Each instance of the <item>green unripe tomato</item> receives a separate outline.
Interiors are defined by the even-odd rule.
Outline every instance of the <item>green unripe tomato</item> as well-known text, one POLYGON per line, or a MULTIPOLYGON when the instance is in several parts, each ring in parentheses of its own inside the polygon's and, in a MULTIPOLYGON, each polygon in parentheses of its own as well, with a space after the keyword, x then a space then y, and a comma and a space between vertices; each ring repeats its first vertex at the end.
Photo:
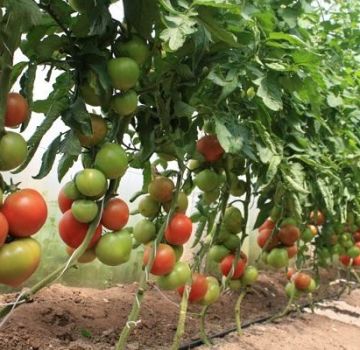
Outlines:
POLYGON ((5 135, 0 139, 0 170, 5 171, 14 169, 21 165, 25 160, 28 153, 27 148, 27 144, 23 137, 19 134, 14 132, 7 131, 5 135))
POLYGON ((216 189, 212 191, 204 192, 202 198, 205 204, 209 205, 215 202, 219 197, 220 193, 220 189, 218 188, 216 188, 216 189))
POLYGON ((223 241, 223 245, 231 251, 233 251, 240 247, 241 242, 240 238, 236 235, 231 234, 223 241))
POLYGON ((317 287, 316 283, 314 279, 311 279, 311 281, 306 291, 309 293, 313 293, 316 289, 317 287))
POLYGON ((213 191, 214 190, 218 187, 220 183, 220 179, 218 174, 208 169, 206 169, 197 174, 194 180, 195 185, 201 190, 205 192, 213 191))
POLYGON ((347 249, 347 251, 346 255, 347 255, 351 258, 353 259, 359 256, 360 254, 360 248, 354 245, 352 246, 351 247, 347 249))
POLYGON ((267 257, 267 263, 271 266, 275 268, 280 268, 285 267, 288 265, 289 261, 287 249, 283 248, 275 248, 270 251, 270 252, 267 257))
POLYGON ((230 194, 235 197, 240 197, 245 194, 246 190, 246 182, 242 180, 238 180, 232 183, 231 182, 230 190, 230 194))
POLYGON ((100 171, 96 169, 92 169, 88 168, 81 171, 77 174, 75 178, 75 182, 76 186, 80 193, 86 196, 91 197, 100 197, 106 192, 107 186, 107 181, 105 175, 100 171))
POLYGON ((119 57, 121 58, 111 59, 108 63, 108 72, 114 88, 125 91, 135 86, 137 82, 140 75, 139 65, 133 59, 126 57, 119 57))
POLYGON ((108 233, 102 236, 98 242, 96 246, 95 251, 97 257, 100 261, 106 265, 112 266, 116 266, 126 262, 129 260, 132 249, 132 239, 130 233, 126 230, 122 230, 108 233))
POLYGON ((114 50, 117 57, 129 57, 136 61, 138 65, 143 65, 150 55, 150 51, 145 41, 141 38, 137 36, 133 35, 131 39, 125 42, 121 41, 117 41, 114 46, 114 50))
POLYGON ((242 228, 243 220, 243 218, 240 210, 233 206, 231 206, 226 209, 223 223, 226 229, 231 233, 236 234, 240 232, 242 228))
POLYGON ((244 273, 241 278, 241 281, 243 285, 252 285, 257 280, 258 276, 258 271, 256 267, 252 266, 247 266, 245 269, 244 273))
POLYGON ((68 198, 72 200, 76 200, 80 198, 81 196, 81 194, 77 188, 75 183, 74 181, 70 181, 66 183, 63 188, 63 191, 67 198, 68 198))
POLYGON ((286 286, 285 287, 285 291, 288 298, 294 298, 294 299, 299 297, 300 296, 300 292, 296 289, 295 284, 292 282, 288 282, 286 286))
POLYGON ((103 145, 96 155, 94 164, 95 168, 99 169, 108 179, 115 179, 123 176, 127 170, 128 164, 127 154, 120 145, 113 143, 107 143, 103 145))
POLYGON ((89 223, 94 220, 98 212, 98 207, 96 203, 96 202, 89 200, 83 200, 79 199, 81 200, 76 200, 72 203, 71 210, 73 215, 76 220, 82 223, 89 223))
POLYGON ((223 259, 225 256, 229 255, 230 251, 231 250, 227 249, 224 245, 213 245, 209 250, 208 255, 208 259, 213 261, 217 263, 220 263, 223 259))
POLYGON ((138 102, 138 97, 135 91, 133 90, 129 90, 122 94, 118 94, 112 97, 111 104, 113 110, 120 116, 126 116, 131 114, 134 113, 137 108, 138 102))
POLYGON ((201 166, 201 162, 198 160, 194 159, 190 159, 188 162, 187 166, 191 172, 192 171, 199 169, 201 166))
POLYGON ((314 237, 310 229, 310 228, 306 227, 308 228, 305 228, 301 234, 301 239, 305 242, 310 242, 314 237))
POLYGON ((160 289, 167 290, 173 290, 179 287, 181 287, 185 285, 187 281, 191 279, 191 271, 189 266, 187 263, 178 261, 175 265, 173 269, 169 274, 162 276, 161 276, 157 279, 157 283, 160 289))
POLYGON ((219 299, 220 293, 220 287, 218 281, 215 277, 209 276, 207 277, 206 277, 208 284, 208 288, 206 293, 204 297, 199 302, 203 305, 210 305, 214 303, 219 299))
MULTIPOLYGON (((188 199, 187 195, 183 192, 179 192, 177 200, 175 212, 185 213, 186 212, 188 205, 188 199)), ((171 201, 161 204, 166 212, 169 212, 170 210, 171 205, 171 201)))
POLYGON ((133 229, 133 235, 136 241, 140 243, 145 244, 149 242, 155 238, 156 236, 156 227, 154 223, 146 219, 142 219, 136 223, 133 229))
POLYGON ((143 197, 139 203, 138 208, 138 210, 142 216, 149 218, 152 218, 157 215, 160 209, 160 204, 156 201, 152 199, 148 194, 147 196, 143 197))

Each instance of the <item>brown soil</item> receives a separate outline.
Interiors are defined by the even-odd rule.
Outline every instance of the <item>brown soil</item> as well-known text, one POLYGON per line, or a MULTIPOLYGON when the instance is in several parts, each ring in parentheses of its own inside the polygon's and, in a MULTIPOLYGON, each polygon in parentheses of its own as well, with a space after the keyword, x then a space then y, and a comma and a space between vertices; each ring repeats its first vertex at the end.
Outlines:
MULTIPOLYGON (((295 349, 308 350, 359 350, 360 322, 359 316, 360 306, 360 290, 355 290, 348 296, 344 296, 340 302, 329 302, 327 306, 332 306, 335 308, 323 309, 319 309, 320 316, 315 309, 315 314, 304 314, 298 315, 294 314, 281 320, 279 323, 265 324, 257 324, 252 326, 245 330, 243 335, 240 337, 233 333, 222 339, 217 339, 211 349, 216 350, 277 350, 282 349, 291 350, 295 349)), ((209 347, 202 346, 197 349, 202 350, 209 349, 209 347)))
MULTIPOLYGON (((66 350, 112 350, 120 331, 125 324, 131 307, 136 289, 136 284, 132 285, 119 286, 104 290, 65 287, 61 285, 56 285, 45 289, 35 296, 33 302, 19 307, 0 331, 0 350, 43 350, 47 349, 66 350)), ((146 294, 140 316, 141 320, 130 337, 128 349, 132 350, 141 349, 169 349, 177 324, 179 298, 175 292, 161 293, 156 288, 152 288, 146 294)), ((256 286, 256 292, 249 292, 242 304, 242 321, 247 321, 270 315, 283 308, 286 303, 283 288, 286 282, 283 275, 278 274, 262 275, 256 286)), ((234 304, 237 298, 237 294, 231 293, 225 295, 209 309, 206 325, 208 333, 213 334, 234 327, 234 304)), ((198 318, 199 306, 193 305, 189 308, 184 339, 184 343, 199 337, 198 318)), ((14 295, 0 297, 0 303, 14 301, 14 295)))

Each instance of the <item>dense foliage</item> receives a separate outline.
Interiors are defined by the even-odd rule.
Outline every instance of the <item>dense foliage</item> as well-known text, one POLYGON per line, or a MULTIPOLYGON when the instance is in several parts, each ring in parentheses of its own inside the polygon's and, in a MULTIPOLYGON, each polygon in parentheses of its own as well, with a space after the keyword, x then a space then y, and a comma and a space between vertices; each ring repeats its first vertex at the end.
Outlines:
MULTIPOLYGON (((120 265, 128 260, 133 247, 144 244, 144 269, 129 322, 122 332, 117 348, 122 350, 137 318, 150 273, 157 276, 156 283, 163 289, 178 289, 182 298, 180 318, 173 346, 177 348, 183 331, 187 302, 201 302, 207 308, 227 288, 244 292, 256 281, 258 264, 264 263, 274 268, 287 268, 293 258, 298 272, 289 274, 290 283, 286 288, 291 302, 302 292, 311 293, 317 288, 320 268, 340 263, 357 277, 354 267, 360 265, 360 174, 359 170, 360 152, 359 112, 360 6, 357 1, 328 1, 323 4, 306 0, 175 0, 124 0, 124 18, 122 23, 111 16, 109 0, 17 0, 1 0, 0 65, 0 170, 19 173, 26 168, 38 150, 42 138, 60 118, 69 129, 55 137, 43 155, 36 179, 43 179, 57 165, 59 183, 80 156, 84 168, 59 193, 59 207, 63 215, 59 224, 59 234, 69 248, 70 260, 30 291, 36 292, 77 262, 89 262, 96 258, 106 265, 120 265), (143 169, 143 185, 132 201, 141 196, 137 210, 143 217, 133 228, 126 227, 129 215, 128 205, 115 195, 127 167, 143 169), (249 207, 254 200, 259 211, 255 226, 262 252, 254 267, 240 249, 249 233, 249 207), (43 67, 48 70, 47 81, 56 73, 56 79, 46 100, 33 100, 33 92, 37 71, 43 67), (31 121, 31 112, 44 114, 43 122, 26 142, 21 135, 31 121), (190 264, 180 261, 183 245, 191 239, 194 257, 190 264), (189 196, 197 188, 196 212, 186 214, 189 196), (215 263, 219 280, 207 275, 209 262, 215 263), (20 48, 26 61, 13 62, 14 52, 20 48), (9 93, 18 80, 21 87, 19 93, 9 93), (315 268, 311 274, 301 271, 310 267, 315 268), (20 127, 14 132, 7 128, 20 127)), ((0 282, 14 286, 21 284, 37 268, 39 251, 32 236, 42 226, 44 213, 34 220, 34 231, 17 234, 10 224, 12 215, 19 215, 18 208, 6 205, 17 193, 16 185, 2 181, 2 190, 8 194, 1 211, 0 258, 5 260, 12 245, 30 242, 29 262, 23 261, 18 272, 0 269, 0 282)))

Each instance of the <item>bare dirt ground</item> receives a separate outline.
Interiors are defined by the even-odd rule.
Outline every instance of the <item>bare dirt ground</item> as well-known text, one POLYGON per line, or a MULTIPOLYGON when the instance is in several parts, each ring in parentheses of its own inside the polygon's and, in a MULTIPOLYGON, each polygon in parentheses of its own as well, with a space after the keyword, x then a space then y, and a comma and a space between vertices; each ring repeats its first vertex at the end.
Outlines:
MULTIPOLYGON (((133 301, 136 285, 117 286, 106 290, 99 290, 84 288, 71 288, 60 285, 56 285, 45 289, 35 296, 33 302, 16 309, 0 332, 0 350, 109 350, 113 348, 120 331, 125 324, 133 301)), ((267 349, 310 349, 359 349, 360 324, 342 323, 325 316, 308 314, 295 319, 288 318, 278 324, 258 325, 246 329, 241 340, 232 334, 222 339, 217 340, 214 349, 267 349)), ((147 349, 169 349, 177 324, 179 296, 174 292, 162 293, 152 287, 146 294, 140 316, 141 320, 129 340, 128 350, 147 349)), ((257 292, 252 292, 247 295, 242 304, 242 321, 246 322, 271 315, 283 308, 287 301, 283 291, 286 281, 283 274, 267 274, 261 277, 256 286, 257 292)), ((215 334, 234 327, 234 305, 238 294, 227 294, 211 307, 207 316, 206 328, 209 334, 215 334)), ((199 306, 193 305, 189 309, 184 339, 184 344, 199 337, 199 306)), ((344 300, 350 308, 360 307, 360 291, 349 298, 344 300)), ((0 296, 0 303, 14 301, 14 295, 0 296)), ((324 288, 317 297, 323 297, 329 294, 329 288, 324 288)), ((352 308, 348 315, 353 320, 360 317, 360 313, 355 317, 352 308)))
MULTIPOLYGON (((281 349, 292 350, 298 349, 305 350, 360 350, 360 290, 356 290, 351 293, 351 295, 342 297, 340 301, 322 303, 320 308, 315 308, 315 314, 308 313, 299 315, 294 314, 283 319, 279 323, 265 324, 258 324, 250 327, 244 330, 244 334, 240 337, 233 333, 222 339, 217 339, 214 345, 209 349, 223 350, 277 350, 281 349)), ((203 346, 197 349, 203 350, 210 348, 203 346)))

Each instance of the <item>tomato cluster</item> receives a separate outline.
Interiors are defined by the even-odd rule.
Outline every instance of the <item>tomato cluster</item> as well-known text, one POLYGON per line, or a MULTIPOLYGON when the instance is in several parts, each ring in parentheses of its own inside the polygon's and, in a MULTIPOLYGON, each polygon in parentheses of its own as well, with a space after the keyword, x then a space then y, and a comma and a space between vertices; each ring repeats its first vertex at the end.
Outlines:
POLYGON ((289 281, 285 288, 286 295, 290 298, 297 298, 303 293, 311 293, 315 291, 317 287, 315 280, 311 276, 306 273, 302 272, 296 272, 296 270, 289 267, 287 275, 289 281))
POLYGON ((37 233, 43 226, 47 218, 47 206, 45 201, 40 193, 33 189, 22 189, 9 194, 6 198, 0 209, 0 283, 14 287, 18 287, 32 275, 39 265, 41 254, 41 245, 31 236, 37 233))
POLYGON ((297 242, 300 237, 300 230, 297 225, 295 220, 291 219, 292 218, 283 219, 278 228, 275 223, 269 216, 259 228, 258 231, 257 243, 263 250, 263 260, 269 265, 275 268, 280 268, 285 267, 289 264, 289 259, 293 258, 297 253, 297 242))
MULTIPOLYGON (((92 114, 91 120, 93 134, 89 135, 77 134, 83 147, 92 149, 93 158, 89 157, 83 161, 84 169, 77 173, 74 179, 65 184, 58 194, 58 204, 63 215, 59 223, 59 232, 60 236, 67 246, 67 250, 69 254, 81 245, 88 231, 90 224, 97 218, 99 210, 99 204, 108 189, 108 181, 121 178, 125 173, 128 165, 128 161, 126 153, 121 146, 115 143, 106 142, 107 126, 106 122, 101 116, 92 114)), ((123 230, 129 220, 129 209, 126 203, 120 198, 112 198, 106 203, 98 226, 84 256, 80 257, 79 262, 89 262, 97 258, 105 264, 113 266, 127 262, 130 256, 132 247, 132 239, 128 230, 123 230), (104 228, 110 231, 104 233, 104 228)))

